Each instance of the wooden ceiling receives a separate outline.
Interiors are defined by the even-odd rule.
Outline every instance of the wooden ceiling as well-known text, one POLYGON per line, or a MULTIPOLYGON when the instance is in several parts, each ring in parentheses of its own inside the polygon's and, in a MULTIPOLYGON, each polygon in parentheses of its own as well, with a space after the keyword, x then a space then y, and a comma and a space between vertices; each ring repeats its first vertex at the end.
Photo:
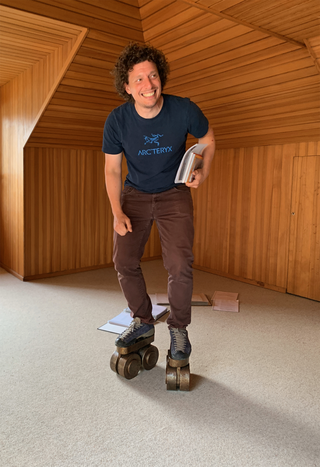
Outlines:
POLYGON ((185 0, 185 2, 191 5, 196 5, 204 11, 209 11, 221 17, 244 24, 245 23, 249 25, 253 28, 262 28, 274 34, 278 34, 302 43, 305 39, 319 35, 320 25, 320 4, 318 0, 213 0, 185 0))
POLYGON ((320 139, 320 105, 319 92, 320 76, 311 53, 316 53, 320 42, 319 32, 315 27, 319 22, 319 1, 292 1, 276 0, 264 1, 248 0, 196 1, 188 0, 174 1, 140 0, 140 11, 145 39, 164 51, 171 65, 170 79, 166 89, 168 93, 191 98, 203 109, 215 131, 219 148, 261 145, 273 143, 320 139), (296 22, 297 28, 289 33, 287 17, 291 18, 296 9, 305 15, 296 22))
POLYGON ((81 31, 79 27, 69 24, 43 17, 39 17, 32 14, 2 6, 0 6, 0 86, 6 83, 50 54, 55 50, 59 49, 69 41, 73 41, 77 38, 81 31))
MULTIPOLYGON (((32 146, 48 146, 100 148, 104 121, 110 111, 122 102, 115 92, 110 72, 119 53, 129 41, 148 42, 164 51, 171 65, 171 75, 165 92, 190 97, 203 109, 215 130, 218 148, 261 145, 281 142, 317 140, 320 136, 319 93, 320 76, 317 66, 320 42, 320 5, 318 0, 183 0, 109 0, 105 3, 98 0, 40 0, 2 0, 2 4, 12 8, 18 16, 20 10, 38 15, 42 30, 46 30, 46 36, 36 53, 43 54, 42 46, 49 41, 52 48, 62 36, 46 23, 52 20, 63 21, 89 29, 89 33, 28 142, 32 146)), ((9 28, 10 40, 5 40, 8 47, 11 41, 19 48, 19 32, 14 36, 13 27, 9 28)), ((0 52, 3 62, 12 58, 10 53, 0 52)), ((28 54, 23 53, 22 64, 28 54)))

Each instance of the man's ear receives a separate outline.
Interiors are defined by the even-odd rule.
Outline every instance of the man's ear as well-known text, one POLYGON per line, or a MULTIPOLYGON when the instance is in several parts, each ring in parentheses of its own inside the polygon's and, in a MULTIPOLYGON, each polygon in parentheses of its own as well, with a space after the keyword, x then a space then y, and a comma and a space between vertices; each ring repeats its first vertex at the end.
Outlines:
POLYGON ((127 94, 131 95, 132 94, 130 89, 129 84, 125 84, 124 87, 124 88, 127 93, 127 94))

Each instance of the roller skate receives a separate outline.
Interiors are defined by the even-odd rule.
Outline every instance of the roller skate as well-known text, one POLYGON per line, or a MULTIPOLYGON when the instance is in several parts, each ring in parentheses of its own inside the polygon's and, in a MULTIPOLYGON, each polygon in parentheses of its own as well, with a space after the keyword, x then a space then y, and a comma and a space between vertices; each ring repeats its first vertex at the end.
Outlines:
POLYGON ((115 342, 116 349, 111 357, 110 366, 113 371, 127 379, 133 379, 139 372, 143 368, 150 371, 157 363, 159 353, 157 347, 150 345, 154 340, 154 325, 141 322, 140 318, 134 318, 129 327, 122 333, 118 337, 115 342))
POLYGON ((191 345, 188 337, 188 333, 186 329, 170 328, 171 343, 170 348, 168 351, 166 373, 166 380, 167 390, 175 390, 179 389, 182 391, 188 391, 190 384, 190 376, 189 357, 191 353, 191 345))

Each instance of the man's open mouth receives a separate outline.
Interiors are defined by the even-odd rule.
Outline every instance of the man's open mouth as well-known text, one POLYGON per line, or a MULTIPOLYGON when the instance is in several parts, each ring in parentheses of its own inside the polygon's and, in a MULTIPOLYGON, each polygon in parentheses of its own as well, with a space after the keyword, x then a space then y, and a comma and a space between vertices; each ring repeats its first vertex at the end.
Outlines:
POLYGON ((151 97, 155 95, 156 91, 157 90, 154 90, 149 92, 143 93, 142 92, 142 96, 145 97, 151 97))

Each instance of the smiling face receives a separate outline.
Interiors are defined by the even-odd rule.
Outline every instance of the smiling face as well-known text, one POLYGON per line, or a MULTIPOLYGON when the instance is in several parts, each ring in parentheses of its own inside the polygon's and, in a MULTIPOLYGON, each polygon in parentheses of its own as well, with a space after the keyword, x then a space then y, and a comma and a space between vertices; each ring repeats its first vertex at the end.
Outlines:
POLYGON ((161 82, 156 65, 153 62, 145 61, 134 65, 132 70, 128 72, 128 84, 125 85, 126 92, 132 96, 135 102, 135 107, 137 111, 142 117, 151 118, 158 114, 161 109, 162 104, 161 87, 161 82))

